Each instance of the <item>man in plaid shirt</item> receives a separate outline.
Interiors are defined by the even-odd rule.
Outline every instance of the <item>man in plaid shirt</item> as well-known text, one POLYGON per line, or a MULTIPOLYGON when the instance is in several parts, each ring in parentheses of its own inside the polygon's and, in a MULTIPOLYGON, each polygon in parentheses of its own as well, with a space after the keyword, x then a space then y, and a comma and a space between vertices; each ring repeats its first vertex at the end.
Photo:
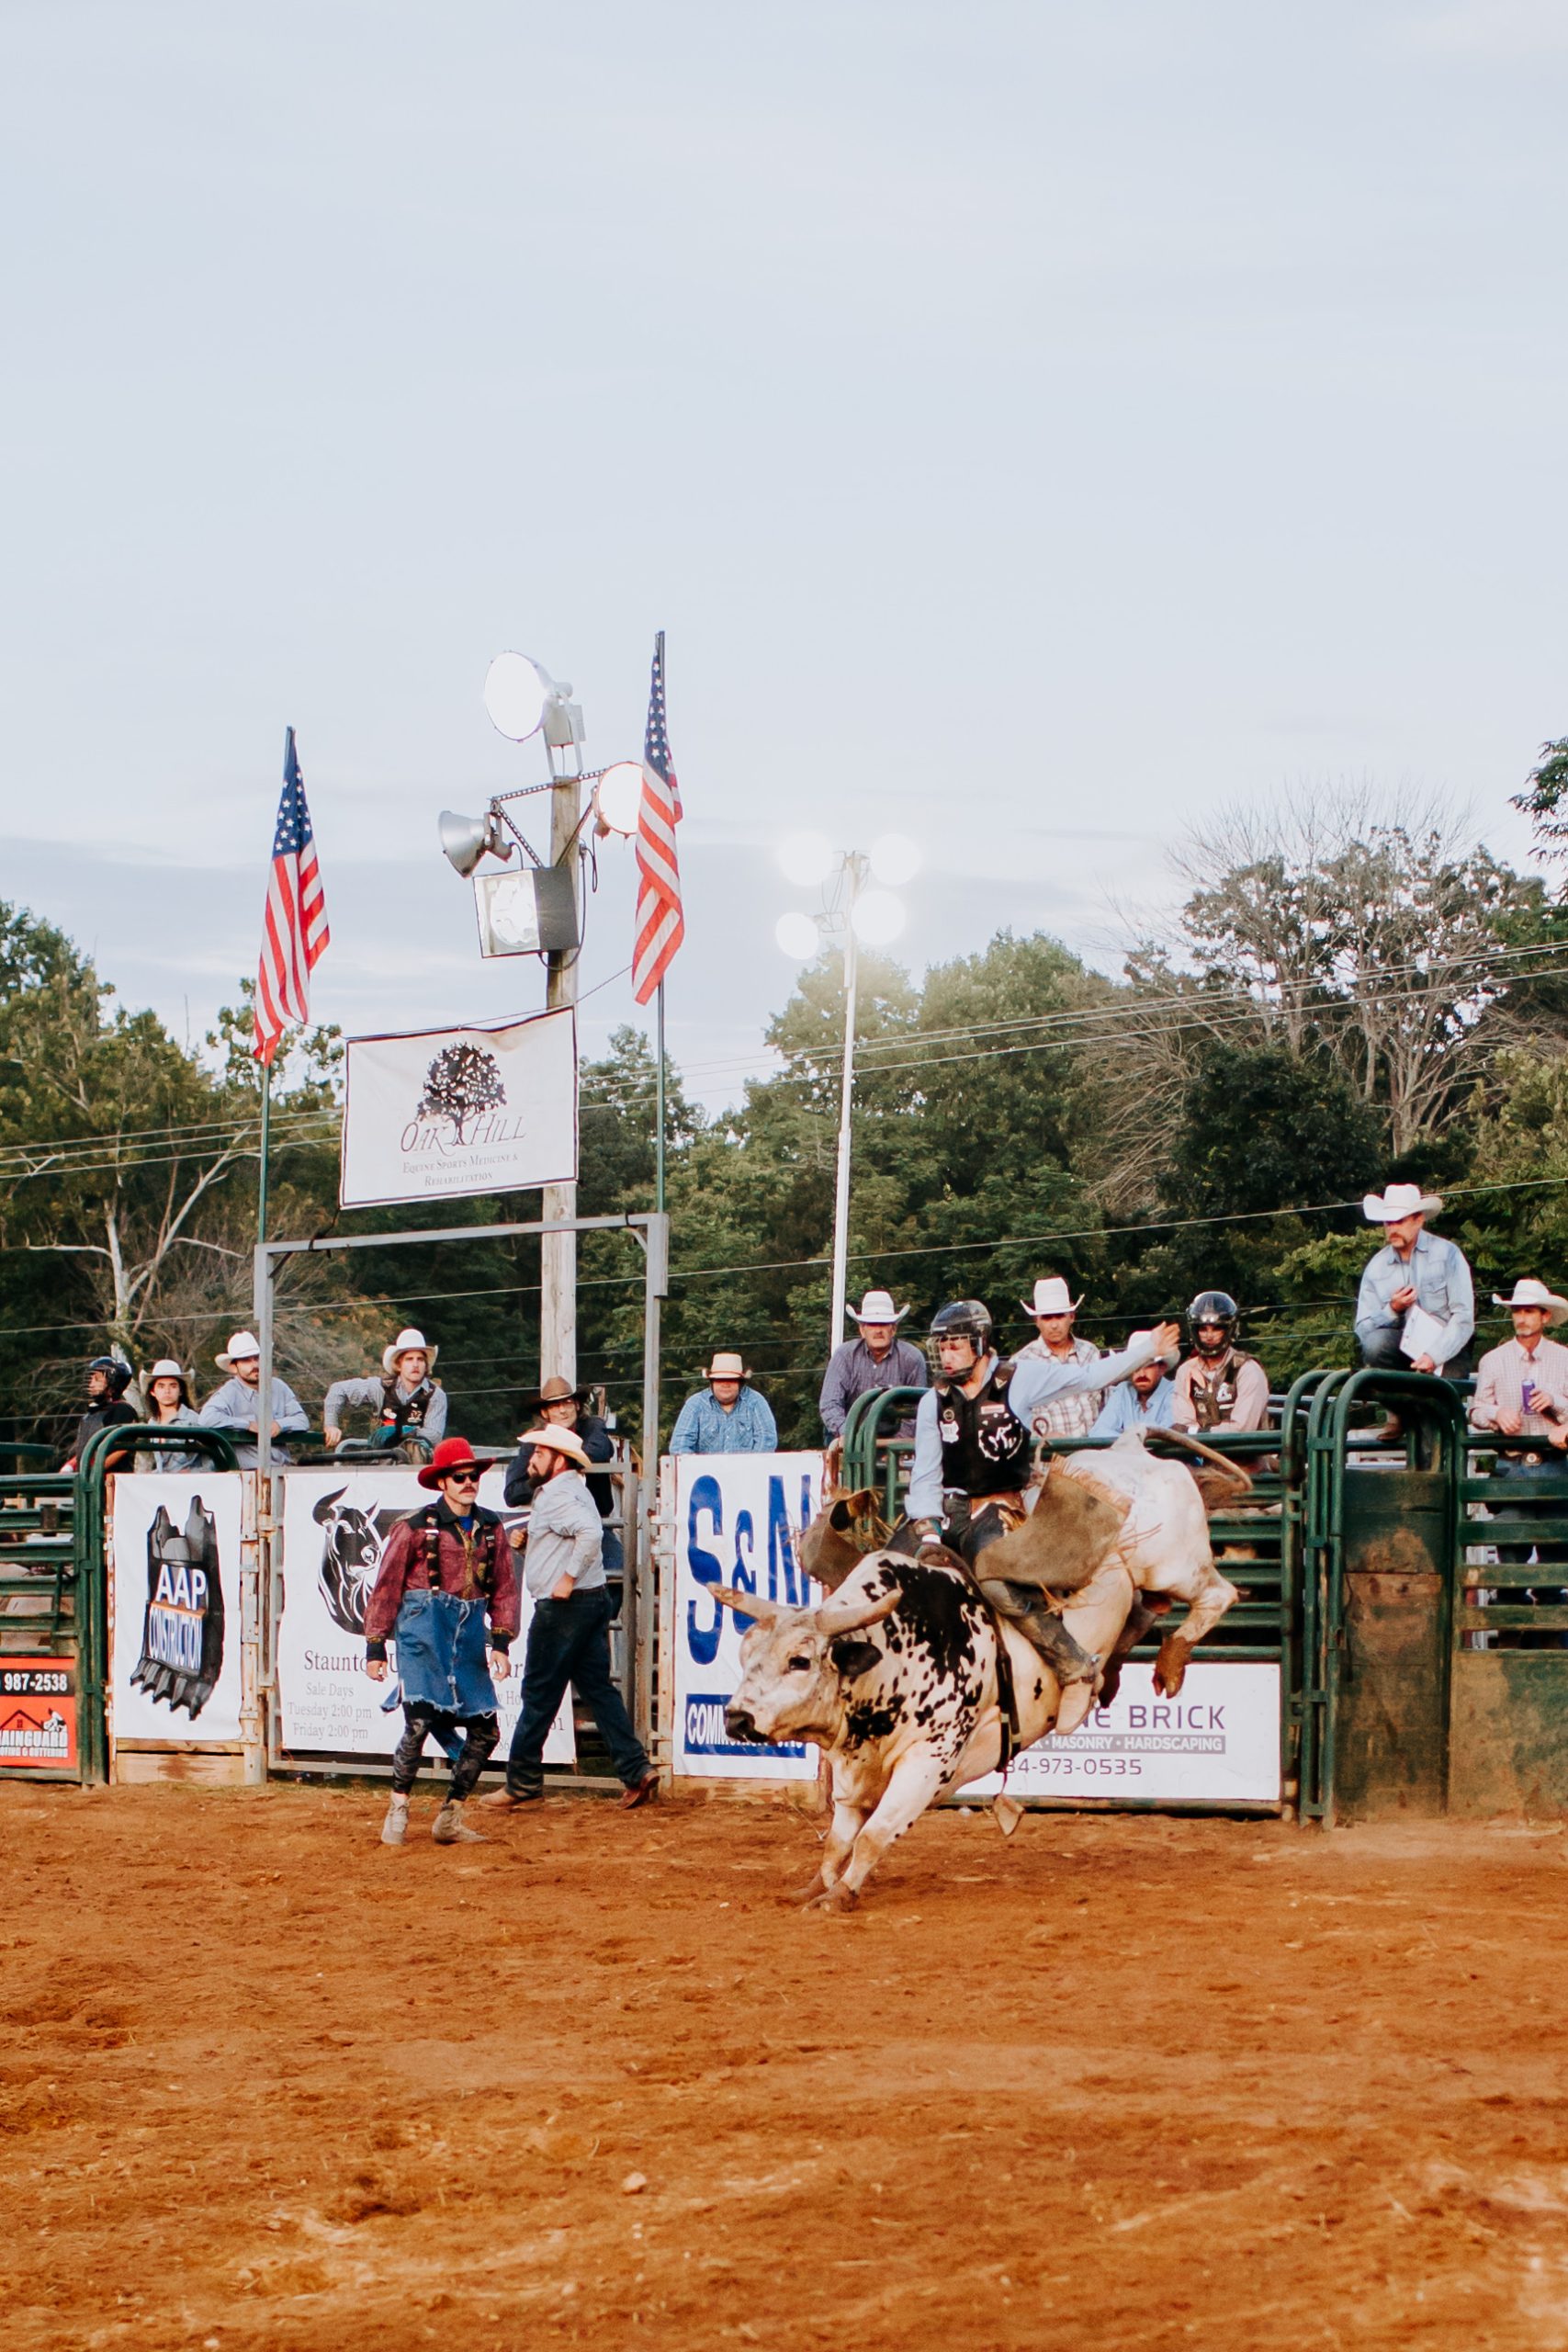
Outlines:
MULTIPOLYGON (((1073 1336, 1073 1321, 1079 1301, 1071 1300, 1066 1282, 1057 1276, 1036 1280, 1032 1302, 1019 1302, 1036 1325, 1040 1337, 1018 1351, 1017 1362, 1045 1358, 1064 1364, 1099 1362, 1100 1351, 1089 1340, 1073 1336)), ((1083 1437, 1090 1432, 1100 1413, 1106 1392, 1098 1388, 1049 1399, 1036 1408, 1031 1423, 1036 1439, 1083 1437)))

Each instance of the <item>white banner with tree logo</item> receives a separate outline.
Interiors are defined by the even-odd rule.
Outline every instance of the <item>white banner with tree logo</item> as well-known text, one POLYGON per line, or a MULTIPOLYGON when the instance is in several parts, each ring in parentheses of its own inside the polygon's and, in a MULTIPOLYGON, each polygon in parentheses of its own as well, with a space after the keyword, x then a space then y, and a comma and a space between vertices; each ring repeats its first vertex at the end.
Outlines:
POLYGON ((577 1067, 574 1012, 562 1008, 505 1023, 351 1039, 346 1046, 346 1088, 340 1198, 344 1208, 481 1194, 575 1182, 578 1167, 577 1067))

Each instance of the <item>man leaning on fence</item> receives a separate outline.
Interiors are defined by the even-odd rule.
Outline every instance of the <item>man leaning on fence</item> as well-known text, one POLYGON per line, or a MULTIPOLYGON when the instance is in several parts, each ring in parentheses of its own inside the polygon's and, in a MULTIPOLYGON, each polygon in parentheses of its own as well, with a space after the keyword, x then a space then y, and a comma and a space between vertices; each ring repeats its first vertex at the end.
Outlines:
MULTIPOLYGON (((831 1354, 820 1393, 819 1408, 823 1428, 829 1441, 841 1436, 852 1405, 865 1393, 901 1386, 925 1389, 929 1378, 923 1352, 898 1336, 897 1327, 910 1310, 908 1305, 899 1309, 887 1291, 867 1289, 859 1308, 851 1311, 858 1329, 857 1340, 841 1344, 831 1354)), ((913 1434, 913 1411, 898 1425, 898 1435, 913 1434)), ((881 1435, 889 1437, 895 1432, 885 1424, 881 1435)))
MULTIPOLYGON (((1470 1416, 1474 1430, 1497 1435, 1498 1448, 1491 1476, 1507 1486, 1495 1509, 1508 1516, 1562 1524, 1568 1517, 1568 1348, 1543 1336, 1568 1318, 1568 1302, 1535 1278, 1517 1278, 1511 1298, 1494 1295, 1494 1304, 1511 1312, 1515 1337, 1482 1356, 1470 1416)), ((1498 1562, 1523 1566, 1533 1552, 1539 1565, 1559 1566, 1568 1556, 1568 1549, 1542 1536, 1533 1544, 1497 1544, 1498 1562)), ((1504 1646, 1568 1647, 1568 1635, 1555 1632, 1503 1634, 1497 1637, 1504 1646)), ((1509 1603, 1560 1604, 1562 1591, 1551 1588, 1505 1592, 1509 1603)))
POLYGON ((676 1420, 668 1449, 671 1455, 776 1452, 778 1445, 776 1424, 771 1408, 750 1385, 750 1373, 739 1351, 717 1351, 703 1374, 709 1386, 685 1399, 676 1420))
MULTIPOLYGON (((1066 1280, 1054 1276, 1036 1279, 1032 1302, 1019 1302, 1036 1327, 1038 1337, 1020 1350, 1015 1360, 1021 1363, 1040 1360, 1077 1367, 1097 1364, 1101 1353, 1093 1343, 1074 1334, 1074 1317, 1082 1299, 1072 1299, 1066 1280)), ((1032 1432, 1040 1440, 1087 1436, 1092 1430, 1106 1397, 1103 1388, 1091 1387, 1048 1398, 1033 1409, 1032 1432)))

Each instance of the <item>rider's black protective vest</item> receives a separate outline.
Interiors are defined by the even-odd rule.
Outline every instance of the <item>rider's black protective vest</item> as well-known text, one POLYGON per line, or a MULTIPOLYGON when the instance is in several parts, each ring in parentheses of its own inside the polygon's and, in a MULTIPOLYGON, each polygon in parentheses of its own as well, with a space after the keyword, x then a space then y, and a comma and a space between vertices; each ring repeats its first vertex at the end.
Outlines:
POLYGON ((393 1430, 399 1439, 409 1430, 419 1430, 435 1393, 436 1384, 427 1375, 412 1396, 405 1399, 399 1396, 397 1374, 382 1377, 383 1399, 378 1417, 380 1427, 393 1430))
POLYGON ((1015 1418, 1006 1399, 1016 1366, 1012 1361, 998 1362, 976 1396, 966 1396, 956 1383, 933 1382, 937 1397, 938 1432, 942 1448, 943 1489, 961 1491, 973 1498, 1021 1491, 1031 1476, 1032 1443, 1031 1430, 1015 1418))

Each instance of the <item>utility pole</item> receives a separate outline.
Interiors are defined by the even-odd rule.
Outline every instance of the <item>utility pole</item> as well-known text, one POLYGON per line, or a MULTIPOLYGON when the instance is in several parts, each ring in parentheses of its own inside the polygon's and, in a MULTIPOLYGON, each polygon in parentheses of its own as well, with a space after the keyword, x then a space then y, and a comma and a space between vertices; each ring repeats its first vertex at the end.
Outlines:
POLYGON ((864 862, 852 854, 845 860, 846 900, 843 910, 843 963, 845 1017, 833 1225, 829 1353, 842 1342, 847 1298, 847 1260, 857 996, 857 935, 852 917, 854 901, 863 885, 864 862))
MULTIPOLYGON (((577 1385, 576 1235, 570 1231, 541 1236, 540 1379, 558 1375, 577 1385)), ((553 865, 567 865, 576 888, 577 841, 581 814, 581 751, 575 743, 569 748, 578 772, 555 778, 551 793, 550 857, 553 865)), ((547 1007, 575 1006, 578 994, 578 950, 552 951, 547 957, 547 1007)), ((576 1216, 576 1184, 547 1185, 543 1189, 542 1216, 547 1224, 576 1216)))

